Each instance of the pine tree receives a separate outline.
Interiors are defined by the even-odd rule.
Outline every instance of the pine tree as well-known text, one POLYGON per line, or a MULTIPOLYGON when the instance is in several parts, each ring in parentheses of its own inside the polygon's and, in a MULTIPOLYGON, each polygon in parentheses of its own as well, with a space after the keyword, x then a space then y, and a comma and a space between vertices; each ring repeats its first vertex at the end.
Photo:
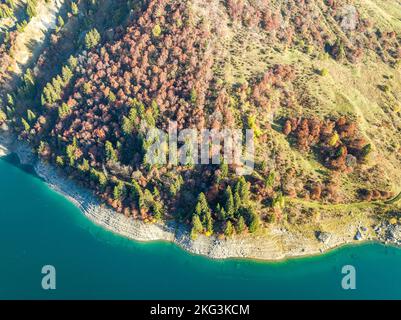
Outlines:
POLYGON ((36 116, 34 112, 29 109, 27 111, 27 116, 28 122, 32 124, 32 123, 36 118, 36 116))
POLYGON ((60 16, 58 16, 57 20, 58 28, 61 29, 65 24, 64 19, 60 16))
POLYGON ((152 33, 155 38, 159 37, 161 35, 162 31, 161 27, 159 27, 161 26, 157 24, 157 26, 156 24, 152 30, 152 33))
POLYGON ((140 211, 145 206, 144 201, 144 195, 142 189, 139 184, 136 180, 133 180, 132 182, 133 188, 133 192, 132 190, 134 202, 135 200, 136 202, 137 207, 140 211))
POLYGON ((202 191, 199 195, 198 200, 198 204, 200 204, 202 214, 207 215, 205 214, 210 213, 210 209, 208 203, 208 202, 204 193, 202 191))
POLYGON ((113 195, 115 200, 121 200, 124 194, 124 183, 121 181, 120 180, 114 188, 113 193, 113 195))
POLYGON ((132 134, 134 129, 134 126, 132 122, 128 117, 124 116, 123 118, 122 129, 125 135, 127 135, 127 136, 132 134))
POLYGON ((98 31, 94 28, 93 28, 86 34, 85 39, 85 46, 87 50, 91 49, 96 46, 97 46, 101 39, 101 37, 98 31))
POLYGON ((89 163, 87 159, 84 159, 82 164, 78 166, 78 169, 83 172, 89 172, 90 168, 90 167, 89 163))
POLYGON ((58 112, 59 118, 63 119, 64 118, 69 115, 71 110, 70 111, 70 107, 65 103, 62 103, 60 107, 58 108, 58 112))
POLYGON ((162 206, 160 202, 158 201, 154 201, 153 208, 154 214, 154 218, 159 221, 162 220, 163 214, 162 206))
POLYGON ((102 188, 106 186, 107 182, 107 178, 105 174, 103 172, 99 172, 98 176, 98 180, 99 184, 102 188))
POLYGON ((193 230, 197 233, 203 233, 204 229, 200 219, 198 215, 194 215, 192 218, 192 222, 193 230))
POLYGON ((68 145, 66 149, 66 153, 69 159, 69 162, 70 166, 74 166, 75 164, 76 159, 77 161, 75 154, 78 147, 77 144, 77 140, 74 136, 73 143, 69 145, 68 145))
POLYGON ((77 4, 75 2, 71 2, 71 10, 72 14, 76 16, 78 14, 79 10, 77 4))
POLYGON ((242 205, 246 207, 249 203, 250 195, 250 187, 248 182, 246 182, 245 178, 242 176, 241 176, 238 181, 235 188, 235 194, 238 194, 242 205))
POLYGON ((274 186, 275 180, 275 176, 276 178, 274 171, 271 171, 265 181, 265 187, 268 188, 273 188, 274 186))
POLYGON ((30 131, 30 126, 28 122, 23 118, 21 118, 21 122, 23 126, 25 131, 28 132, 30 131))
POLYGON ((71 70, 68 66, 63 66, 62 71, 62 78, 64 82, 64 85, 67 85, 69 83, 73 76, 73 72, 71 70))
POLYGON ((236 228, 237 232, 238 233, 240 234, 244 232, 246 228, 246 225, 245 220, 243 216, 240 216, 237 222, 236 228))
POLYGON ((259 218, 254 209, 250 208, 247 211, 249 224, 248 225, 250 234, 256 232, 259 228, 260 223, 259 218))
POLYGON ((118 156, 116 151, 113 147, 112 143, 110 141, 106 141, 105 146, 105 152, 107 161, 118 162, 118 156))
POLYGON ((212 235, 213 233, 213 219, 210 211, 206 213, 204 221, 204 224, 207 235, 212 235))
POLYGON ((241 196, 240 198, 240 193, 237 191, 235 191, 234 198, 234 215, 237 219, 239 211, 242 205, 241 196))
POLYGON ((272 203, 272 207, 276 209, 284 209, 285 207, 285 198, 281 192, 280 191, 274 199, 273 199, 272 203))
POLYGON ((28 0, 27 3, 26 12, 30 19, 31 19, 37 15, 37 11, 36 7, 37 5, 36 0, 28 0))
POLYGON ((78 62, 77 58, 75 58, 75 57, 71 55, 69 59, 68 60, 68 66, 72 69, 70 70, 75 70, 76 66, 77 68, 78 62))
POLYGON ((227 221, 224 231, 225 236, 227 237, 231 237, 233 235, 234 231, 233 225, 232 225, 231 221, 227 221))
POLYGON ((226 200, 225 208, 226 214, 228 219, 234 219, 235 209, 234 199, 231 187, 229 185, 226 190, 225 198, 226 200))
POLYGON ((60 156, 57 156, 56 159, 56 164, 61 167, 64 166, 65 162, 64 164, 64 158, 60 156))

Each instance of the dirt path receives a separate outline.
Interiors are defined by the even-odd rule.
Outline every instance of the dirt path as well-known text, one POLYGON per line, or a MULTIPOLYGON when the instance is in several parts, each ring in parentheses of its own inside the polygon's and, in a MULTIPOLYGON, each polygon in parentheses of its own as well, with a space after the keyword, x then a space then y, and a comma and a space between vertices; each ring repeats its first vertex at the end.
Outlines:
POLYGON ((46 36, 55 28, 59 12, 65 1, 63 0, 52 0, 47 3, 43 0, 38 3, 38 4, 36 17, 32 18, 22 33, 17 36, 16 42, 11 54, 13 58, 10 67, 9 79, 6 81, 7 85, 7 89, 14 89, 16 81, 29 66, 31 62, 37 58, 41 52, 45 43, 46 36))

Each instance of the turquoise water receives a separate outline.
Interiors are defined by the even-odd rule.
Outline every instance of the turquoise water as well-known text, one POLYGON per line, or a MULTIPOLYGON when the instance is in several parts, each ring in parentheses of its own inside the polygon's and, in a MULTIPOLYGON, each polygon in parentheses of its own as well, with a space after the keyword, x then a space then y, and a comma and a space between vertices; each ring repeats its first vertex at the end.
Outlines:
POLYGON ((137 243, 115 235, 93 224, 84 217, 77 208, 62 197, 48 188, 39 178, 4 160, 0 161, 0 299, 82 299, 86 298, 101 299, 276 299, 342 298, 349 299, 371 298, 390 299, 401 298, 401 250, 376 244, 370 244, 339 249, 322 256, 290 260, 285 262, 273 263, 238 260, 216 261, 189 254, 172 244, 166 243, 137 243), (53 291, 44 291, 41 286, 42 275, 41 270, 43 265, 54 265, 57 272, 57 289, 53 291), (346 291, 341 288, 342 267, 349 264, 355 266, 357 273, 357 290, 346 291))

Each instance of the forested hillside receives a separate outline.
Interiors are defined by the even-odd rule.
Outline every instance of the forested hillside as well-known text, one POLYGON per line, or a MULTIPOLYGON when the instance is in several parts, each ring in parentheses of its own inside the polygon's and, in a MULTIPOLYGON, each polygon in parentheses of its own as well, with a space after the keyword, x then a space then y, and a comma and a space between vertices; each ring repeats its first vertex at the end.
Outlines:
MULTIPOLYGON (((326 0, 184 0, 153 0, 133 1, 79 0, 66 2, 44 50, 25 72, 14 91, 3 88, 0 121, 6 123, 37 150, 39 156, 59 167, 72 178, 93 190, 106 203, 122 214, 151 223, 174 219, 192 226, 192 236, 217 234, 228 237, 238 234, 262 232, 273 223, 295 228, 307 226, 322 230, 326 218, 333 213, 338 218, 362 210, 386 218, 399 211, 399 203, 390 200, 400 192, 401 164, 401 5, 398 1, 326 0), (144 161, 150 144, 145 135, 152 126, 167 131, 170 121, 177 121, 178 130, 189 128, 221 130, 225 128, 252 129, 255 134, 255 169, 251 175, 241 176, 236 175, 238 164, 202 165, 150 165, 144 161)), ((12 58, 13 39, 23 32, 24 20, 12 28, 2 32, 0 83, 6 83, 14 73, 7 65, 12 58)), ((12 19, 19 6, 12 1, 2 1, 0 8, 1 25, 7 19, 12 19)), ((34 16, 35 0, 26 4, 26 16, 34 16)))

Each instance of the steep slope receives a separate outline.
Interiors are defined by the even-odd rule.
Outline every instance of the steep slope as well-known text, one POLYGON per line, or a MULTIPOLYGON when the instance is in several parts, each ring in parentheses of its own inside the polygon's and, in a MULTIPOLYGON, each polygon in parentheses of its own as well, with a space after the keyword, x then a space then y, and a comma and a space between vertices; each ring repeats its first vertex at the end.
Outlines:
MULTIPOLYGON (((44 52, 34 72, 28 72, 14 97, 17 103, 4 108, 16 131, 35 146, 42 157, 54 163, 87 186, 117 211, 144 221, 155 221, 173 218, 191 224, 194 238, 200 234, 262 233, 278 224, 312 238, 317 230, 344 231, 343 223, 371 223, 400 211, 399 203, 383 204, 400 192, 401 164, 400 74, 401 44, 400 5, 398 1, 295 0, 149 1, 135 2, 128 18, 117 18, 120 25, 99 33, 89 27, 75 47, 69 49, 74 55, 68 61, 58 58, 59 72, 50 76, 45 61, 52 58, 44 52), (176 121, 178 130, 190 128, 221 130, 225 128, 252 129, 255 134, 255 170, 244 178, 237 175, 239 163, 214 165, 149 165, 146 156, 152 141, 146 138, 151 127, 168 130, 170 121, 176 121)), ((68 25, 49 50, 55 53, 83 22, 84 18, 68 25)), ((88 8, 85 1, 80 1, 81 8, 88 8)), ((91 10, 82 10, 82 16, 91 10)))

